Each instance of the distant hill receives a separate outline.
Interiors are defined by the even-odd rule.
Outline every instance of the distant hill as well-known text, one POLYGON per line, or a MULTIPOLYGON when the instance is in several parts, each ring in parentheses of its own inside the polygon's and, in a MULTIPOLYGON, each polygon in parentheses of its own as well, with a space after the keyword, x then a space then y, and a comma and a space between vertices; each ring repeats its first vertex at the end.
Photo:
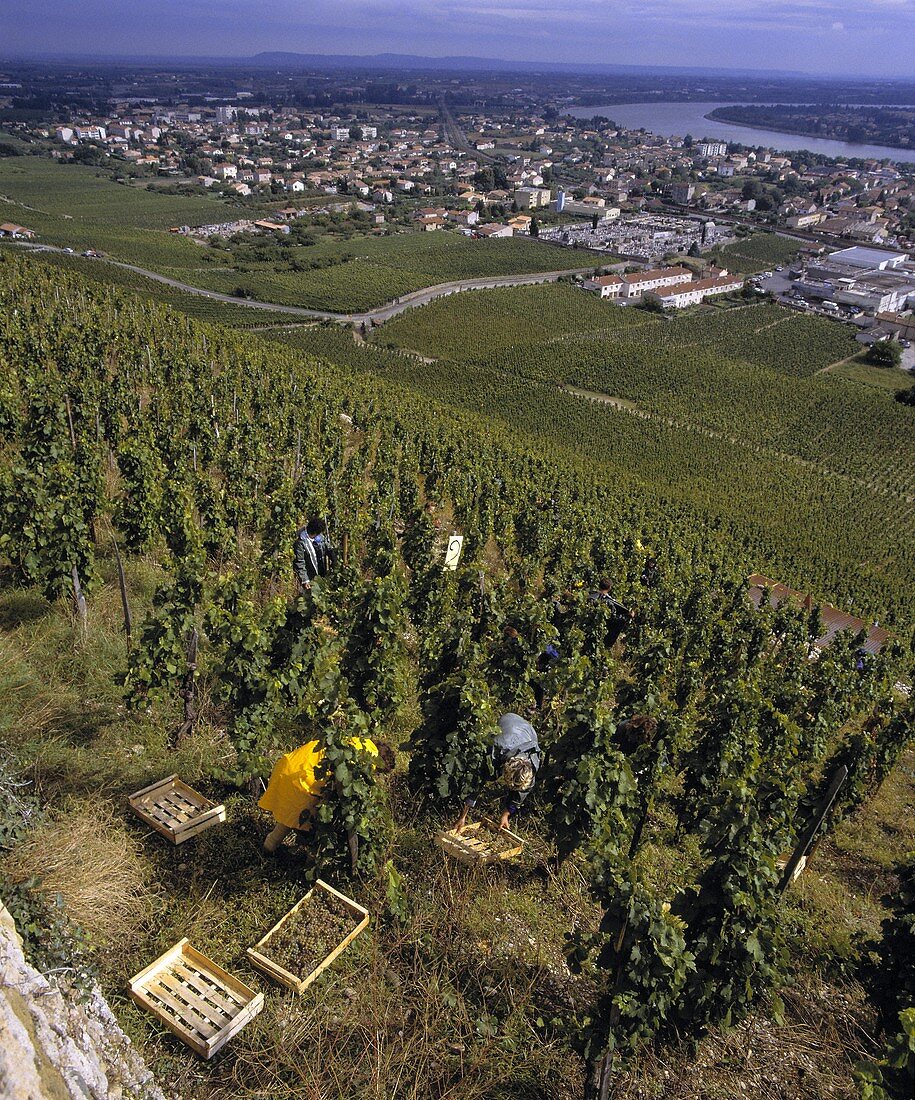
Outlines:
POLYGON ((333 55, 270 51, 257 53, 248 62, 259 66, 288 68, 391 69, 439 70, 524 73, 543 72, 598 74, 664 73, 674 75, 740 75, 796 77, 804 74, 788 71, 728 70, 701 68, 529 61, 523 61, 465 56, 432 57, 420 55, 385 53, 373 55, 333 55))

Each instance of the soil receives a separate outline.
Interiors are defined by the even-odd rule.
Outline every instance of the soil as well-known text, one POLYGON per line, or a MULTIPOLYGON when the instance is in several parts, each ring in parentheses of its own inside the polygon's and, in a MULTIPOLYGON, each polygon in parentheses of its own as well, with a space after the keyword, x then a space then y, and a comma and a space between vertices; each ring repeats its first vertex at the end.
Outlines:
POLYGON ((338 899, 318 887, 295 914, 288 919, 259 950, 267 957, 301 979, 307 977, 342 941, 356 927, 357 919, 338 899))

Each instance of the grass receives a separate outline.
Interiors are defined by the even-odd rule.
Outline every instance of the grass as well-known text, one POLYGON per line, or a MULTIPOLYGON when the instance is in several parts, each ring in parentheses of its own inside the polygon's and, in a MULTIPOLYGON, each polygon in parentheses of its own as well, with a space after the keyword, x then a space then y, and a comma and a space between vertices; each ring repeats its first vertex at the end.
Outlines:
MULTIPOLYGON (((38 872, 92 932, 103 991, 154 1073, 185 1100, 343 1095, 369 1100, 500 1100, 578 1100, 584 1068, 561 1024, 588 1003, 589 979, 569 975, 563 955, 563 932, 577 924, 592 926, 598 917, 574 861, 557 868, 539 840, 518 863, 482 868, 445 861, 431 839, 438 822, 415 818, 408 799, 401 799, 402 771, 388 778, 397 825, 389 856, 403 872, 409 916, 403 924, 388 910, 383 879, 340 885, 371 911, 371 925, 305 993, 297 997, 249 970, 244 953, 303 895, 304 852, 294 845, 276 860, 263 857, 260 845, 269 823, 250 798, 208 777, 222 753, 219 729, 205 721, 177 757, 168 752, 169 705, 135 719, 122 713, 114 680, 125 665, 116 584, 107 565, 104 584, 92 598, 89 637, 79 642, 64 603, 50 604, 29 592, 0 592, 3 653, 0 714, 8 745, 41 796, 47 818, 3 862, 20 877, 38 872), (266 1009, 207 1067, 126 998, 126 979, 182 937, 267 995, 266 1009), (173 769, 227 805, 227 821, 176 850, 129 814, 120 795, 173 769)), ((788 896, 785 928, 797 972, 794 986, 786 990, 787 1020, 777 1025, 762 1010, 735 1032, 710 1034, 693 1050, 675 1045, 655 1048, 617 1081, 617 1096, 691 1098, 789 1095, 777 1090, 791 1081, 791 1097, 850 1099, 849 1059, 867 1046, 868 1010, 853 977, 862 934, 874 935, 883 914, 879 896, 893 884, 889 869, 915 841, 912 753, 865 810, 842 826, 788 896)), ((643 857, 650 882, 674 890, 684 859, 664 841, 662 819, 643 857)), ((148 605, 156 569, 143 560, 127 563, 135 614, 148 605)), ((536 838, 533 818, 521 830, 536 838)))
POLYGON ((801 242, 776 235, 772 233, 756 233, 749 237, 743 238, 715 250, 712 255, 716 261, 730 270, 745 274, 752 274, 779 266, 787 265, 796 257, 801 247, 801 242))
POLYGON ((867 352, 862 352, 849 360, 841 362, 828 368, 830 375, 842 378, 868 386, 894 393, 910 387, 915 380, 911 372, 893 367, 881 367, 868 363, 865 358, 867 352))
POLYGON ((106 170, 57 162, 35 155, 0 158, 0 216, 35 230, 40 242, 78 250, 94 249, 195 286, 231 294, 239 286, 261 301, 337 311, 365 310, 429 285, 458 279, 577 268, 587 264, 587 257, 528 238, 473 241, 457 232, 405 233, 382 237, 371 236, 340 240, 329 237, 281 252, 263 262, 236 264, 228 250, 214 250, 189 238, 168 232, 171 226, 208 224, 258 216, 254 209, 213 196, 174 196, 115 182, 106 170), (289 263, 295 259, 305 270, 290 270, 289 263))
POLYGON ((140 927, 149 922, 156 906, 157 889, 149 879, 149 868, 136 838, 129 830, 122 811, 102 797, 91 800, 67 799, 14 850, 0 862, 0 871, 13 883, 22 884, 32 880, 39 880, 39 891, 52 899, 59 894, 69 915, 88 935, 91 942, 112 949, 130 942, 140 927))

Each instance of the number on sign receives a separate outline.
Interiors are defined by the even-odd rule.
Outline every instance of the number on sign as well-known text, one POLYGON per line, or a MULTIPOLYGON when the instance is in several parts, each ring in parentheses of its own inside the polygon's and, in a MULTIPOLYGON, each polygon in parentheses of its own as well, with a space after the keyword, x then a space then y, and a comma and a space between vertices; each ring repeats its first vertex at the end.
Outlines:
POLYGON ((462 550, 463 536, 459 535, 451 535, 448 541, 444 564, 444 570, 456 570, 462 550))

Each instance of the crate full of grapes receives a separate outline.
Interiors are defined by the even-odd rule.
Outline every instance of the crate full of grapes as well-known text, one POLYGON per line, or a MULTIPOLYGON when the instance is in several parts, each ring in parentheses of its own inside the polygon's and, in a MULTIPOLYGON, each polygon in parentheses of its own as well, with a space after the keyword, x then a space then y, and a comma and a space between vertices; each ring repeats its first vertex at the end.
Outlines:
POLYGON ((260 970, 293 991, 301 993, 318 977, 369 924, 369 914, 367 910, 318 878, 313 888, 253 947, 246 950, 251 963, 260 970))

